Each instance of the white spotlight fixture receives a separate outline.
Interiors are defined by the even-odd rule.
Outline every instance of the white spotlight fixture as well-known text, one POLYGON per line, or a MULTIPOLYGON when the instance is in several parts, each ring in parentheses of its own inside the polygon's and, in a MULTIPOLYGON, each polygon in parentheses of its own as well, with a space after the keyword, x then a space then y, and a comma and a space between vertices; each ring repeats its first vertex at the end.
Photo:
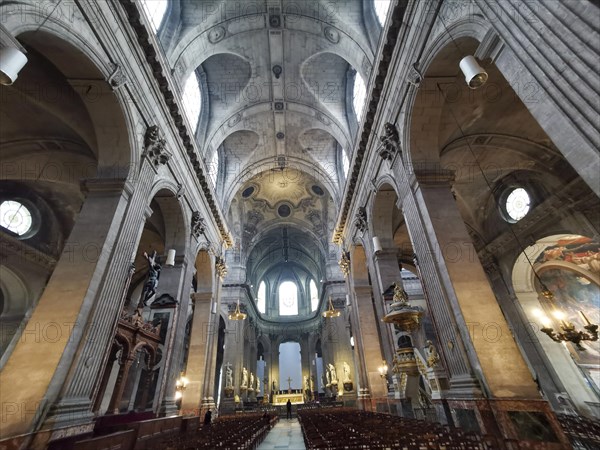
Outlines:
POLYGON ((459 65, 461 70, 465 76, 465 80, 468 85, 471 89, 476 89, 482 86, 488 80, 488 75, 486 71, 481 67, 477 61, 474 56, 470 55, 465 57, 460 61, 459 65))
POLYGON ((6 47, 0 48, 0 84, 5 85, 12 85, 17 78, 19 72, 27 62, 27 56, 15 47, 8 46, 6 47))
POLYGON ((175 264, 176 249, 169 249, 167 253, 167 256, 165 264, 167 266, 173 267, 175 264))
POLYGON ((373 245, 374 253, 376 254, 382 251, 383 249, 379 238, 377 237, 373 237, 373 245))

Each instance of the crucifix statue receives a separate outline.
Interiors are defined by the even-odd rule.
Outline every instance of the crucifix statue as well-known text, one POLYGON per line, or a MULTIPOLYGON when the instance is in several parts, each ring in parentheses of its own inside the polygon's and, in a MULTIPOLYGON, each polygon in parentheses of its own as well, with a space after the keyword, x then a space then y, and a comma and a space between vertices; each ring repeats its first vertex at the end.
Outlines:
POLYGON ((291 382, 292 380, 289 376, 287 380, 288 384, 288 394, 291 394, 291 382))
POLYGON ((146 283, 144 287, 140 301, 137 308, 140 308, 147 305, 148 301, 156 294, 156 290, 158 285, 158 281, 160 274, 161 269, 161 265, 156 261, 158 252, 154 251, 151 257, 144 251, 144 256, 148 263, 148 275, 146 283))

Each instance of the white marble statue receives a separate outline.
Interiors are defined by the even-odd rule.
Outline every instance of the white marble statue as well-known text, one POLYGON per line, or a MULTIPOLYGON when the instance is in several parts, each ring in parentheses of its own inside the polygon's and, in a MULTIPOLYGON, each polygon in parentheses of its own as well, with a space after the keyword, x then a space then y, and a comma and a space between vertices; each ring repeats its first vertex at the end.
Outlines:
POLYGON ((251 371, 250 373, 250 385, 249 383, 250 388, 253 388, 254 384, 254 375, 251 371))
POLYGON ((226 367, 226 387, 233 387, 233 375, 231 367, 231 364, 228 362, 225 367, 226 367))
POLYGON ((244 367, 243 366, 242 373, 242 382, 241 387, 247 387, 248 385, 248 372, 246 368, 244 367))
POLYGON ((328 364, 328 367, 331 379, 331 383, 337 383, 338 379, 337 378, 337 374, 336 369, 332 364, 328 364))
POLYGON ((343 381, 344 383, 351 382, 350 373, 350 367, 344 360, 343 365, 343 381))
POLYGON ((255 390, 258 392, 260 392, 260 380, 258 376, 256 378, 256 385, 255 390))

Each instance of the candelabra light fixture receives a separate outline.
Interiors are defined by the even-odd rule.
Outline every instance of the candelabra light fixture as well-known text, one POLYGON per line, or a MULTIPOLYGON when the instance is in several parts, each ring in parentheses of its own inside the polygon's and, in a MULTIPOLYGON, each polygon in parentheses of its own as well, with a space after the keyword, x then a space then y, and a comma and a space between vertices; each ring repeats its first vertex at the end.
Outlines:
POLYGON ((341 316, 341 312, 333 307, 332 298, 330 295, 329 300, 329 305, 328 309, 324 312, 322 314, 324 318, 333 318, 341 316))
MULTIPOLYGON (((574 324, 568 321, 564 313, 556 308, 551 314, 559 321, 561 332, 557 332, 553 329, 551 321, 541 310, 537 309, 533 312, 540 320, 543 326, 540 330, 555 342, 570 342, 574 344, 578 350, 585 351, 585 348, 580 345, 581 341, 596 341, 599 339, 598 332, 598 325, 591 322, 583 311, 578 311, 586 325, 583 327, 585 331, 577 330, 574 324)), ((553 299, 553 294, 549 291, 545 289, 543 292, 544 298, 553 299)))

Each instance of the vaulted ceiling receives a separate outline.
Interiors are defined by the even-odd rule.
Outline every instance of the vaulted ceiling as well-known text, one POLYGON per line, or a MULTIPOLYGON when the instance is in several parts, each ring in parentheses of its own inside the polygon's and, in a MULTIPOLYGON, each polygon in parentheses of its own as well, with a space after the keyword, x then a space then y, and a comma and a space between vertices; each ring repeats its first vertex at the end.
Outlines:
POLYGON ((269 269, 267 259, 272 266, 286 260, 285 251, 279 248, 275 257, 264 258, 274 246, 261 246, 266 241, 276 244, 284 236, 293 237, 299 261, 307 269, 323 272, 333 225, 345 182, 344 164, 356 133, 358 121, 352 104, 355 78, 359 77, 368 82, 381 30, 372 0, 308 1, 269 0, 250 2, 187 0, 172 0, 157 35, 179 85, 184 86, 190 76, 197 76, 202 94, 202 110, 196 133, 197 140, 207 164, 218 161, 216 192, 244 259, 253 254, 252 272, 257 276, 269 269))

